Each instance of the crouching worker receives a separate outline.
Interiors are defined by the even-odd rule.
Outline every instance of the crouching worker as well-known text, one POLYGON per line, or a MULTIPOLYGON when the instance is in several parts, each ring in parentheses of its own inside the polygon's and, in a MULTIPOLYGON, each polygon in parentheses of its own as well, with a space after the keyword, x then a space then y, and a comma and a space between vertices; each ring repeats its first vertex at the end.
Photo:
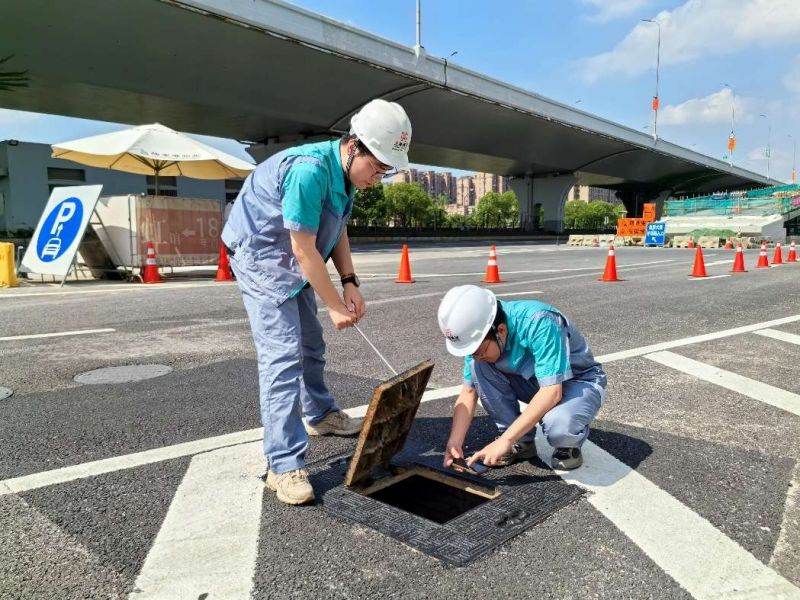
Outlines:
POLYGON ((355 189, 364 189, 381 180, 391 169, 407 169, 411 125, 401 105, 375 99, 364 106, 352 119, 350 134, 335 140, 299 146, 276 154, 261 164, 247 177, 222 233, 251 326, 258 362, 261 416, 264 427, 264 452, 268 465, 266 486, 277 493, 278 500, 290 504, 303 504, 315 500, 304 462, 309 435, 353 435, 359 432, 362 423, 341 412, 324 381, 325 351, 322 327, 317 317, 316 293, 324 303, 336 330, 351 327, 363 317, 366 308, 354 271, 346 227, 352 209, 355 189), (325 263, 331 257, 341 279, 341 297, 333 285, 325 263))
POLYGON ((582 465, 581 446, 588 437, 590 425, 602 404, 605 395, 606 375, 601 365, 594 359, 585 339, 570 321, 555 308, 534 300, 499 301, 491 291, 472 285, 453 287, 443 298, 438 311, 439 326, 446 338, 446 347, 451 354, 465 358, 462 388, 455 405, 451 431, 445 450, 444 467, 450 467, 454 459, 464 458, 462 449, 478 400, 498 428, 499 436, 467 461, 470 466, 480 460, 488 467, 500 467, 536 456, 534 438, 539 422, 549 444, 554 448, 551 465, 554 469, 569 470, 582 465), (528 404, 521 412, 519 401, 528 404))

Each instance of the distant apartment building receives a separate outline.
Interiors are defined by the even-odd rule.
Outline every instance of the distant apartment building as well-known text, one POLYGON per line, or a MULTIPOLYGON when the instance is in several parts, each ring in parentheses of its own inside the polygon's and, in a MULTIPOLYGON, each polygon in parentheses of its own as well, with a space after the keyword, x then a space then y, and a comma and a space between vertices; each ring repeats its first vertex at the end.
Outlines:
POLYGON ((508 180, 498 175, 487 173, 477 173, 456 178, 450 172, 426 171, 411 169, 392 176, 388 182, 389 184, 402 183, 417 183, 432 199, 437 199, 443 196, 447 198, 447 204, 446 209, 448 213, 467 215, 474 211, 481 198, 491 192, 503 193, 509 189, 508 180))
POLYGON ((390 184, 401 183, 417 183, 432 199, 437 199, 443 196, 447 198, 448 204, 455 202, 456 198, 456 179, 450 172, 442 172, 430 170, 426 171, 422 171, 415 169, 411 169, 392 176, 389 181, 390 184))
POLYGON ((575 200, 584 202, 601 201, 612 203, 617 203, 619 202, 613 190, 588 186, 574 186, 568 191, 567 200, 571 201, 575 200))

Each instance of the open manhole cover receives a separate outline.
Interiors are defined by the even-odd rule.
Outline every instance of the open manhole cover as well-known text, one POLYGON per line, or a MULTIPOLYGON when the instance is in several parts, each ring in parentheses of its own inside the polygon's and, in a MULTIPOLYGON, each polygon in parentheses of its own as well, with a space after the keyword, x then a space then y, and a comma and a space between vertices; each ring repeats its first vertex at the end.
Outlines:
POLYGON ((173 370, 170 366, 155 364, 147 364, 145 365, 131 365, 110 367, 102 368, 82 373, 74 377, 74 381, 84 384, 96 385, 99 384, 117 384, 140 381, 158 377, 171 373, 173 370))
POLYGON ((9 397, 13 394, 13 390, 12 389, 0 386, 0 401, 9 397))
POLYGON ((465 565, 491 551, 499 545, 529 528, 581 496, 584 491, 531 464, 493 470, 479 477, 440 468, 441 457, 423 456, 409 448, 404 449, 402 461, 395 456, 404 446, 433 366, 430 360, 378 386, 370 403, 352 461, 345 456, 308 466, 312 482, 324 509, 334 515, 372 528, 434 557, 455 565, 465 565))

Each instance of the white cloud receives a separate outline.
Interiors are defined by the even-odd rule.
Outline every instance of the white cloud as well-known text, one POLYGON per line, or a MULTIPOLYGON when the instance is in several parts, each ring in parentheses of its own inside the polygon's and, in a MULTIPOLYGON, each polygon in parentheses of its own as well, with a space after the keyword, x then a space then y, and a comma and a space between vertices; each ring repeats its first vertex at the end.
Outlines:
POLYGON ((750 112, 755 102, 748 98, 739 96, 734 98, 730 88, 726 87, 705 97, 690 99, 682 103, 674 105, 667 105, 659 110, 659 123, 665 125, 679 125, 702 124, 731 123, 731 110, 732 100, 735 100, 735 113, 736 121, 748 120, 751 116, 750 112))
MULTIPOLYGON (((796 42, 800 32, 800 0, 690 0, 674 10, 660 12, 655 18, 661 29, 661 65, 685 63, 704 56, 730 54, 746 48, 796 42)), ((658 29, 655 24, 641 22, 613 49, 586 59, 580 63, 581 74, 586 82, 591 83, 603 78, 616 75, 635 76, 654 68, 658 29)))
POLYGON ((782 80, 785 87, 790 91, 796 94, 800 95, 800 54, 794 58, 791 68, 782 80))
POLYGON ((621 18, 624 18, 632 15, 647 5, 653 0, 582 0, 582 3, 597 11, 589 17, 589 20, 599 22, 606 22, 621 18))

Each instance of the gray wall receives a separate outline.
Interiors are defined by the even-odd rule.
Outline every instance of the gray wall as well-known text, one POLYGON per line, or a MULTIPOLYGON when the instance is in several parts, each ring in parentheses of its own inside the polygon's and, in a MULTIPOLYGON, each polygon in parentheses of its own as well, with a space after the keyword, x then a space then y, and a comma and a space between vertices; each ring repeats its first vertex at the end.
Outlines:
MULTIPOLYGON (((23 229, 34 229, 49 197, 49 184, 80 185, 103 184, 102 196, 147 193, 146 176, 90 167, 69 161, 51 158, 51 147, 46 144, 2 141, 0 145, 0 194, 4 197, 0 201, 0 231, 13 231, 23 229), (85 170, 85 182, 48 180, 48 167, 85 170)), ((177 195, 184 197, 215 199, 223 203, 225 199, 225 181, 200 180, 178 177, 177 182, 177 195)))

